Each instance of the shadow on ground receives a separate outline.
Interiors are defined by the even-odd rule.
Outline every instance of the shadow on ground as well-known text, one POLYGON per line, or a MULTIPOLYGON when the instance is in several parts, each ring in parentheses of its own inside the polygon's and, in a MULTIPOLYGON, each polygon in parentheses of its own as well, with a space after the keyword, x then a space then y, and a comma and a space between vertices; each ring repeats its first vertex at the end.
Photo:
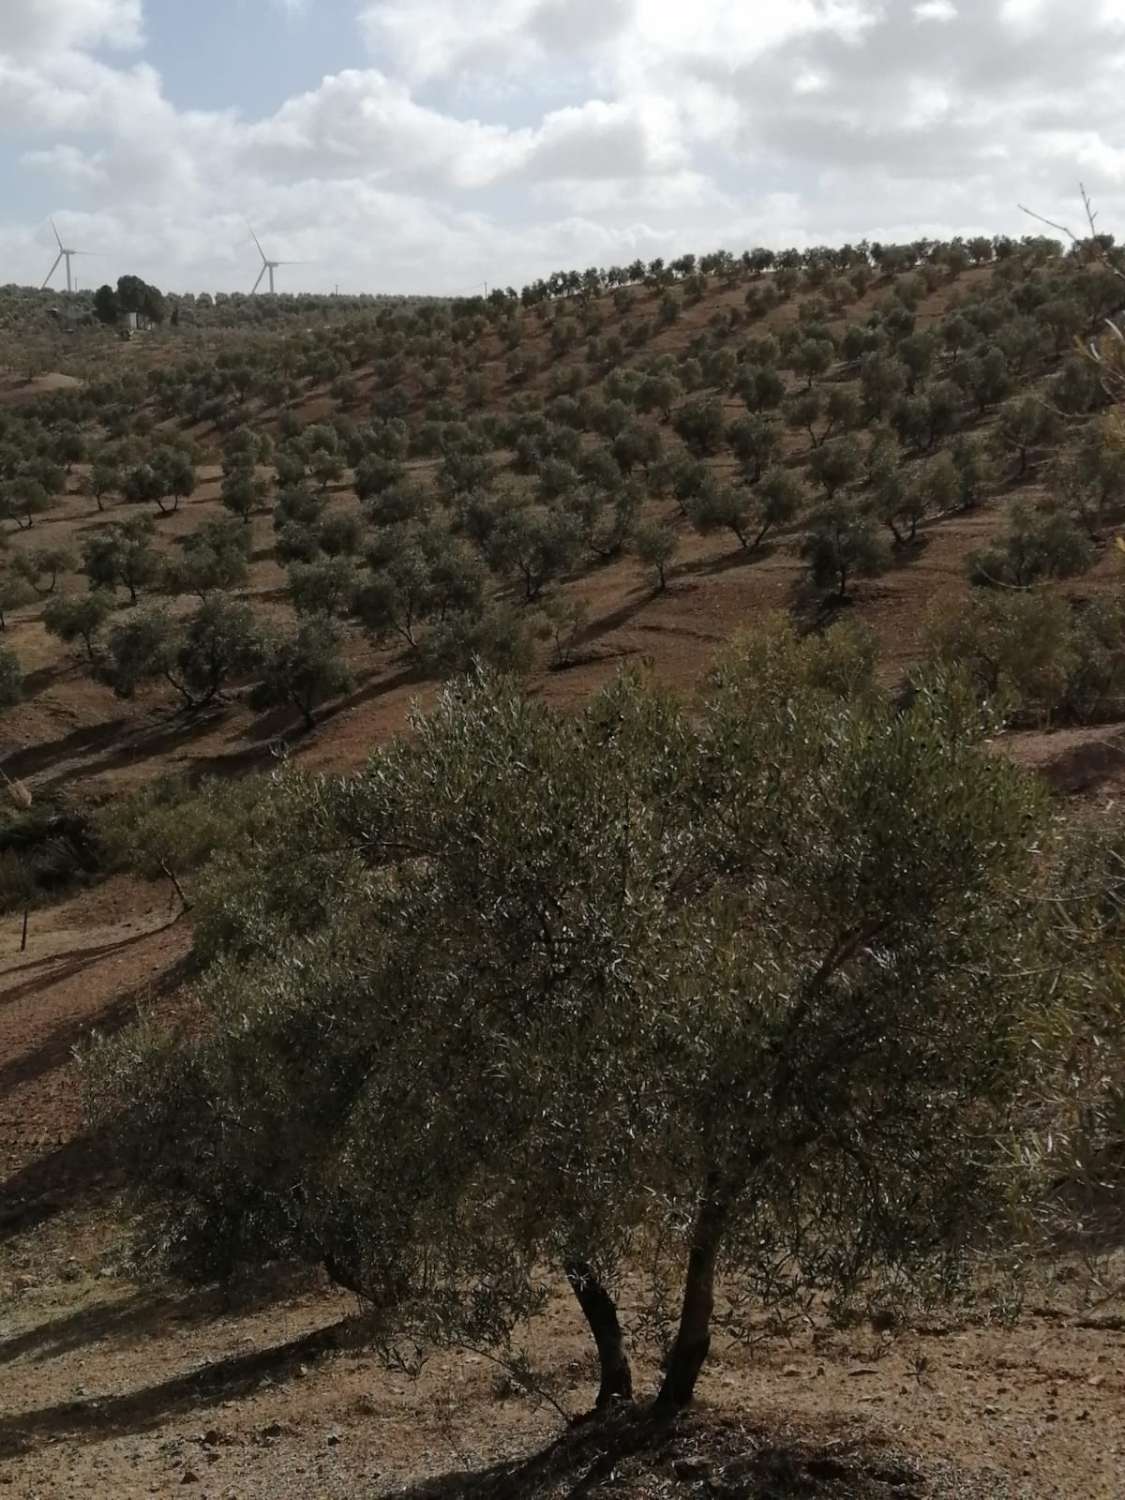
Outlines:
POLYGON ((166 1336, 170 1325, 204 1325, 220 1317, 245 1316, 267 1307, 276 1307, 309 1290, 311 1275, 307 1268, 280 1267, 267 1274, 233 1287, 209 1287, 185 1291, 154 1291, 138 1289, 118 1301, 79 1307, 0 1341, 0 1366, 25 1358, 40 1362, 65 1356, 80 1349, 106 1343, 123 1347, 166 1336))
POLYGON ((397 1500, 590 1500, 679 1494, 733 1500, 784 1500, 788 1497, 820 1497, 824 1500, 920 1499, 934 1492, 923 1472, 899 1453, 875 1441, 842 1432, 838 1437, 800 1434, 783 1422, 752 1424, 740 1418, 700 1412, 666 1423, 643 1411, 630 1411, 573 1428, 550 1446, 527 1459, 499 1464, 482 1471, 453 1473, 392 1492, 397 1500))
MULTIPOLYGON (((299 1369, 332 1350, 348 1347, 353 1340, 354 1320, 345 1320, 277 1346, 225 1359, 138 1390, 107 1397, 64 1402, 0 1418, 0 1458, 12 1458, 46 1445, 94 1442, 149 1431, 174 1415, 206 1409, 220 1403, 249 1397, 264 1384, 295 1376, 299 1369)), ((122 1312, 126 1322, 150 1315, 137 1306, 122 1312)))

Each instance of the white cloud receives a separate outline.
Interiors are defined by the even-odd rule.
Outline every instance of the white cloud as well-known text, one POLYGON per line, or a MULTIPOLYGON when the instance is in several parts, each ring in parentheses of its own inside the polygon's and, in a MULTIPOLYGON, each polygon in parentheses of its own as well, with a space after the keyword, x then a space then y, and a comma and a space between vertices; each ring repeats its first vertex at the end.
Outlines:
POLYGON ((3 0, 0 10, 0 54, 22 57, 54 53, 61 49, 99 46, 134 47, 141 42, 141 0, 3 0))
MULTIPOLYGON (((145 54, 117 56, 100 49, 141 46, 143 17, 138 0, 0 0, 0 129, 20 132, 21 159, 37 180, 55 184, 60 223, 106 253, 106 272, 119 261, 164 284, 248 285, 256 270, 242 215, 250 215, 276 255, 315 261, 299 274, 307 284, 377 290, 446 289, 478 280, 518 282, 562 265, 743 245, 1020 228, 1017 199, 1061 212, 1080 174, 1096 193, 1105 226, 1125 225, 1125 157, 1122 141, 1125 0, 1080 8, 1066 0, 797 0, 771 7, 721 0, 694 7, 658 0, 354 0, 371 52, 370 65, 336 72, 264 117, 174 108, 145 54)), ((34 225, 0 230, 2 273, 37 279, 41 248, 34 225)))
POLYGON ((416 82, 459 75, 507 75, 547 61, 556 66, 562 58, 591 55, 624 32, 636 15, 637 0, 370 0, 361 7, 361 27, 376 61, 416 82))

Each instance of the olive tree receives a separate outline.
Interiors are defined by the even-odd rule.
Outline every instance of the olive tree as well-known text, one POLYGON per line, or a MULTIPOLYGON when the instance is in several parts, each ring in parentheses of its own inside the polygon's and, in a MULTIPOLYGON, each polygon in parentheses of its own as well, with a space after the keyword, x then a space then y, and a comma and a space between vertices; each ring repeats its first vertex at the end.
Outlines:
POLYGON ((94 499, 98 512, 104 512, 104 499, 107 494, 119 492, 121 482, 121 473, 117 460, 104 454, 95 459, 88 474, 83 477, 80 489, 94 499))
POLYGON ((91 587, 114 590, 121 586, 128 590, 131 604, 136 605, 140 589, 156 580, 160 571, 160 557, 153 544, 155 527, 151 516, 138 516, 124 522, 114 523, 90 537, 83 547, 83 565, 91 587))
POLYGON ((859 478, 863 468, 863 455, 854 437, 848 436, 830 440, 815 449, 809 460, 809 476, 824 488, 826 497, 830 502, 840 489, 852 483, 859 478))
POLYGON ((196 474, 190 455, 178 448, 166 446, 156 449, 148 460, 135 465, 125 473, 121 486, 123 499, 130 504, 153 502, 161 514, 175 513, 181 500, 190 497, 196 486, 196 474))
POLYGON ((37 597, 28 581, 10 568, 5 568, 0 573, 0 631, 7 630, 7 614, 30 603, 37 597))
POLYGON ((790 471, 779 465, 767 472, 756 486, 752 487, 707 483, 689 505, 689 515, 697 530, 705 535, 722 528, 732 531, 744 549, 751 552, 762 545, 770 531, 793 520, 800 508, 804 493, 801 483, 790 471))
POLYGON ((1049 723, 1066 700, 1069 683, 1078 666, 1072 610, 1065 600, 1033 591, 978 591, 966 602, 934 615, 927 621, 926 641, 929 660, 965 672, 981 700, 990 703, 999 714, 1035 723, 1049 723))
POLYGON ((717 453, 722 445, 725 431, 722 401, 711 399, 690 402, 679 408, 673 418, 673 426, 692 455, 698 458, 717 453))
POLYGON ((632 548, 636 557, 644 567, 651 570, 655 575, 657 592, 664 592, 667 587, 667 569, 674 557, 679 545, 679 536, 675 528, 669 524, 653 521, 643 523, 635 529, 632 539, 632 548))
POLYGON ((158 606, 138 612, 110 631, 98 674, 121 698, 133 698, 140 687, 155 681, 164 680, 178 693, 186 710, 200 709, 220 697, 231 679, 246 675, 257 666, 261 652, 260 633, 250 607, 218 594, 207 598, 190 616, 180 620, 158 606))
POLYGON ((726 434, 727 443, 746 471, 746 477, 752 482, 759 480, 765 467, 777 458, 781 449, 781 433, 777 423, 758 415, 750 415, 736 420, 728 426, 726 434))
POLYGON ((1001 1140, 1027 1058, 1025 1014, 1044 998, 1033 939, 1046 816, 1034 779, 978 744, 984 727, 956 685, 923 684, 905 709, 875 686, 866 649, 851 638, 799 641, 780 624, 723 657, 699 703, 685 703, 633 676, 576 711, 559 712, 493 678, 470 677, 352 777, 275 779, 272 815, 213 864, 196 900, 196 956, 212 966, 182 1032, 149 1021, 104 1044, 88 1067, 96 1118, 116 1132, 116 1149, 138 1194, 145 1249, 200 1279, 289 1257, 316 1264, 370 1305, 382 1349, 441 1342, 496 1347, 545 1302, 558 1270, 572 1286, 599 1348, 602 1404, 632 1395, 634 1379, 612 1291, 626 1266, 650 1280, 653 1308, 675 1295, 658 1404, 673 1412, 693 1399, 718 1307, 727 1328, 745 1327, 748 1307, 804 1305, 818 1291, 845 1302, 907 1281, 936 1295, 1005 1194, 1001 1140))
POLYGON ((208 519, 195 531, 181 538, 182 556, 165 562, 163 584, 170 593, 195 593, 201 600, 214 591, 235 589, 245 583, 248 575, 250 541, 246 528, 229 517, 208 519))
POLYGON ((315 726, 314 709, 325 699, 337 696, 349 689, 352 679, 341 654, 342 634, 339 624, 327 614, 302 615, 291 634, 267 638, 263 646, 259 682, 252 691, 250 701, 255 709, 291 704, 301 712, 306 728, 310 730, 315 726))
POLYGON ((28 475, 19 475, 0 484, 0 519, 10 519, 15 522, 18 530, 31 530, 36 516, 43 514, 51 507, 53 502, 46 488, 38 479, 28 475))
POLYGON ((43 619, 46 630, 67 645, 81 641, 88 663, 96 659, 95 645, 98 635, 112 612, 114 605, 112 592, 101 587, 80 595, 66 595, 51 599, 44 611, 43 619))
POLYGON ((480 615, 484 600, 486 573, 477 553, 468 544, 432 528, 403 530, 387 537, 382 550, 371 555, 372 577, 357 591, 354 610, 367 631, 377 642, 397 637, 415 652, 424 646, 423 631, 455 615, 463 623, 480 615))
POLYGON ((489 536, 485 549, 488 562, 501 576, 512 576, 520 581, 526 602, 536 601, 548 583, 567 574, 577 564, 581 537, 578 521, 573 514, 559 508, 533 505, 509 511, 501 517, 489 536))
POLYGON ((17 553, 11 560, 11 571, 26 581, 39 596, 53 595, 60 574, 74 569, 78 561, 66 547, 48 546, 17 553))
POLYGON ((1008 403, 1002 410, 995 431, 995 441, 998 452, 1002 455, 1013 454, 1017 461, 1016 477, 1024 478, 1035 452, 1057 440, 1061 424, 1057 412, 1040 398, 1033 395, 1026 395, 1008 403))
POLYGON ((870 510, 843 499, 836 499, 819 508, 810 519, 810 528, 801 549, 808 566, 811 581, 816 588, 833 591, 837 600, 845 600, 850 582, 856 577, 875 576, 887 567, 887 551, 876 531, 870 510))
POLYGON ((24 674, 18 658, 13 650, 7 647, 0 647, 0 708, 13 707, 22 700, 24 689, 24 674))
POLYGON ((238 518, 244 526, 248 526, 252 515, 264 506, 269 492, 269 485, 265 478, 258 476, 252 464, 238 462, 229 465, 225 462, 220 491, 221 503, 232 516, 238 518))
POLYGON ((992 545, 973 552, 966 561, 970 582, 978 585, 1025 589, 1044 579, 1070 577, 1085 571, 1094 561, 1095 549, 1086 532, 1078 527, 1070 515, 1059 509, 1037 510, 1023 504, 1014 504, 1009 513, 1007 531, 992 545))

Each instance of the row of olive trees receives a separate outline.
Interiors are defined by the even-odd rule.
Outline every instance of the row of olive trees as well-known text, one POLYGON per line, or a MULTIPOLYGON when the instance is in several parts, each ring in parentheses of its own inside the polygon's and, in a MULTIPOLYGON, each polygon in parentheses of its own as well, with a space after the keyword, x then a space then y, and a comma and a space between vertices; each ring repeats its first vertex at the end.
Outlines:
POLYGON ((197 710, 223 698, 233 685, 252 679, 251 703, 256 709, 289 704, 299 709, 307 727, 312 728, 317 705, 350 689, 352 678, 342 655, 343 637, 338 624, 324 613, 304 613, 288 631, 265 627, 248 604, 217 592, 208 594, 192 612, 180 616, 159 605, 131 611, 114 624, 112 602, 105 589, 85 594, 60 597, 49 605, 44 619, 48 629, 66 643, 77 646, 84 668, 126 700, 152 685, 172 689, 185 710, 197 710))

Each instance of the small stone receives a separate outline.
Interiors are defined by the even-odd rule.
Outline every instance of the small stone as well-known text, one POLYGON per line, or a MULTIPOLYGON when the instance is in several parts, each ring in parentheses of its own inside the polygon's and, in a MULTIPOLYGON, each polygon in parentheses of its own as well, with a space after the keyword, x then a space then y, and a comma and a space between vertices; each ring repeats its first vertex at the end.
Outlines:
POLYGON ((199 1482, 199 1476, 192 1470, 186 1469, 183 1474, 180 1482, 183 1485, 191 1484, 199 1482))
POLYGON ((796 1377, 801 1375, 801 1370, 799 1366, 793 1364, 789 1364, 784 1367, 782 1371, 783 1376, 790 1377, 796 1377))
POLYGON ((342 1440, 342 1434, 337 1430, 331 1430, 326 1437, 326 1442, 330 1445, 334 1446, 339 1444, 342 1440))
POLYGON ((678 1479, 688 1481, 704 1479, 708 1477, 710 1472, 710 1466, 705 1459, 698 1457, 690 1457, 676 1460, 673 1465, 673 1472, 678 1479))

